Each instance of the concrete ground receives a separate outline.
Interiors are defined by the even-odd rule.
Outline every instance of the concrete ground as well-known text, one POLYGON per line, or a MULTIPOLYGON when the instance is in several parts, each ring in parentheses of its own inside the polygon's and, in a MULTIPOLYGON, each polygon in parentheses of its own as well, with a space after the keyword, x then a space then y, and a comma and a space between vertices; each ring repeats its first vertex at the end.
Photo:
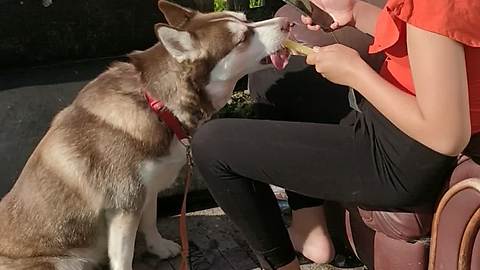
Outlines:
MULTIPOLYGON (((192 212, 188 214, 188 230, 189 240, 194 243, 194 251, 192 252, 193 261, 191 270, 252 270, 260 269, 255 257, 251 252, 240 233, 224 214, 220 208, 216 207, 208 209, 192 212)), ((168 260, 161 261, 154 256, 147 253, 145 247, 142 235, 138 236, 134 266, 134 270, 177 270, 180 261, 179 257, 168 260)), ((179 242, 178 233, 178 216, 161 218, 158 223, 159 232, 165 237, 173 240, 179 242)), ((302 270, 329 270, 340 269, 327 264, 323 265, 313 264, 302 260, 302 270)), ((364 269, 361 267, 355 268, 343 268, 341 269, 357 270, 364 269)))

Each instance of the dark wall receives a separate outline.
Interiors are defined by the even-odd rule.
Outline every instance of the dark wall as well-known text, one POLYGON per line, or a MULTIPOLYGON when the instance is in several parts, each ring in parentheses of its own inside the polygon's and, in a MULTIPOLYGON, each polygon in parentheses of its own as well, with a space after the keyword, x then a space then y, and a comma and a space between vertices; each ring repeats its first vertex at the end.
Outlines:
MULTIPOLYGON (((165 21, 157 6, 158 0, 13 0, 0 0, 0 66, 0 70, 15 67, 42 65, 81 59, 121 55, 136 49, 145 49, 157 41, 152 30, 155 23, 165 21)), ((250 19, 255 20, 270 18, 283 3, 281 0, 266 0, 263 8, 248 9, 248 0, 228 0, 231 9, 245 12, 250 19)), ((206 12, 213 10, 213 0, 170 0, 184 6, 206 12)))
POLYGON ((127 53, 135 49, 143 49, 148 47, 156 41, 153 31, 153 24, 164 20, 158 8, 156 0, 4 0, 0 0, 0 59, 0 69, 23 66, 28 66, 61 62, 72 60, 117 55, 127 53))
POLYGON ((136 49, 144 49, 157 42, 153 30, 153 25, 164 20, 157 6, 157 0, 0 0, 0 66, 0 198, 10 189, 29 156, 44 134, 55 114, 70 103, 80 89, 89 81, 101 73, 112 59, 92 60, 87 59, 122 55, 136 49), (33 66, 43 66, 40 68, 30 68, 33 66))
POLYGON ((69 105, 80 89, 104 70, 114 58, 93 60, 32 68, 24 68, 13 71, 0 72, 0 199, 13 185, 28 158, 48 128, 55 114, 65 107, 69 105))

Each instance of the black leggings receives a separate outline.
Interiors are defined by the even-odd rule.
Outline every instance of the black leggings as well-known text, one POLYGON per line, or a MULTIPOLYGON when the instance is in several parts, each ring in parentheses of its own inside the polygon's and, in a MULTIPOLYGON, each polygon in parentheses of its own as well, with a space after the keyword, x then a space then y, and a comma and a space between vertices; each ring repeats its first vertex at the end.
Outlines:
POLYGON ((211 121, 199 129, 194 137, 192 146, 195 161, 216 201, 239 228, 262 263, 274 269, 287 264, 294 259, 295 254, 273 193, 268 184, 276 185, 287 189, 291 206, 295 209, 319 205, 325 200, 357 204, 361 206, 388 209, 410 206, 427 201, 433 201, 442 186, 442 181, 452 169, 456 159, 435 152, 410 138, 400 131, 367 102, 363 101, 360 105, 361 113, 347 109, 346 89, 328 83, 308 70, 286 77, 268 89, 265 97, 269 102, 259 106, 263 116, 271 118, 283 118, 290 121, 235 119, 222 119, 211 121), (295 88, 285 88, 292 82, 306 82, 300 78, 306 74, 314 79, 315 83, 305 84, 302 90, 295 88), (300 116, 305 115, 309 122, 301 122, 300 116), (321 121, 311 120, 317 116, 321 121))

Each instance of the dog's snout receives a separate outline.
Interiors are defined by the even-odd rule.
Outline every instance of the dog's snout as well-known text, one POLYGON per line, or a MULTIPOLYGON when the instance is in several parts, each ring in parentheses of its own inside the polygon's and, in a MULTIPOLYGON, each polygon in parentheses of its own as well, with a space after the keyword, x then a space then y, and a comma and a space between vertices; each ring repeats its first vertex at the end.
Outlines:
POLYGON ((281 26, 281 31, 284 32, 289 33, 291 30, 295 25, 295 23, 294 22, 290 22, 287 20, 286 19, 283 23, 282 28, 281 26))

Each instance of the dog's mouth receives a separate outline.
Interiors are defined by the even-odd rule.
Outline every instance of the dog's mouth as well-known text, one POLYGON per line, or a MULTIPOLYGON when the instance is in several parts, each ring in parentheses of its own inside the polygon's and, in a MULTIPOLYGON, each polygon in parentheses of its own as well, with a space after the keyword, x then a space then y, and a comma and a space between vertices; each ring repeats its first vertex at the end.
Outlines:
POLYGON ((272 64, 276 70, 282 70, 287 66, 289 57, 290 55, 289 50, 285 48, 281 48, 281 49, 261 59, 260 63, 264 65, 272 64))

